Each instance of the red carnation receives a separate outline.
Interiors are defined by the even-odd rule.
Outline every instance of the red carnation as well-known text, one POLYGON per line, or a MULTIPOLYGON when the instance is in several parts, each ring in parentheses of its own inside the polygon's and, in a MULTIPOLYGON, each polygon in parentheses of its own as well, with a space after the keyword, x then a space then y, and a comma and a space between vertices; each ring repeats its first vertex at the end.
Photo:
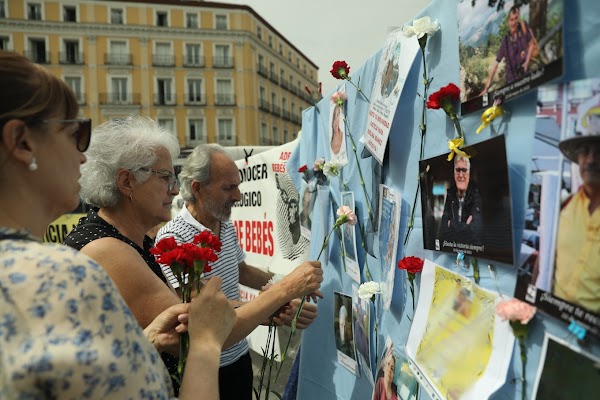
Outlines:
POLYGON ((348 79, 350 71, 350 67, 348 65, 345 61, 335 61, 330 72, 334 78, 339 79, 348 79))
POLYGON ((408 256, 401 259, 398 263, 398 268, 402 270, 406 270, 410 274, 415 274, 421 272, 423 268, 424 262, 423 260, 417 257, 412 256, 408 256))
POLYGON ((302 165, 304 166, 301 166, 298 170, 299 173, 303 173, 307 171, 308 168, 307 165, 302 165))
POLYGON ((460 90, 457 86, 451 83, 436 92, 430 95, 427 104, 427 108, 434 109, 438 109, 443 107, 446 112, 446 107, 447 105, 451 106, 451 102, 459 99, 460 95, 460 90))
POLYGON ((174 237, 169 237, 162 239, 154 245, 156 246, 152 248, 151 247, 150 251, 152 254, 159 255, 167 251, 175 249, 177 247, 177 243, 174 237))
POLYGON ((193 243, 199 245, 203 247, 209 246, 217 252, 221 252, 221 246, 222 244, 218 237, 212 233, 208 230, 204 230, 199 234, 194 237, 193 243))

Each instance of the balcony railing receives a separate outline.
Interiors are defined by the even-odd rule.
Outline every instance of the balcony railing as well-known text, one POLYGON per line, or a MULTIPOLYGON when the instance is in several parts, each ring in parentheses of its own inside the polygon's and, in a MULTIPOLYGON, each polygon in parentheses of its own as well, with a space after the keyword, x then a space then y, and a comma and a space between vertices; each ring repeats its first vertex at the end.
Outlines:
POLYGON ((291 119, 291 115, 290 111, 286 110, 283 110, 282 113, 283 120, 284 119, 289 121, 291 119))
POLYGON ((108 93, 99 93, 99 103, 103 105, 141 105, 141 97, 140 93, 113 92, 108 93))
POLYGON ((184 55, 183 65, 186 67, 204 67, 205 65, 205 60, 204 56, 201 56, 189 54, 185 56, 184 55))
POLYGON ((270 106, 269 102, 263 99, 259 99, 259 109, 266 112, 270 112, 271 107, 270 106))
POLYGON ((213 67, 216 68, 233 68, 234 66, 234 62, 233 57, 232 57, 217 56, 213 58, 213 67))
POLYGON ((233 94, 216 94, 215 97, 215 105, 235 105, 235 95, 233 94))
POLYGON ((105 53, 105 64, 112 65, 132 65, 132 54, 127 53, 127 54, 116 53, 116 54, 111 53, 107 53, 106 55, 105 53))
POLYGON ((288 89, 289 92, 295 95, 296 95, 297 91, 295 86, 292 84, 291 83, 288 89))
POLYGON ((156 54, 152 56, 152 60, 153 66, 157 66, 168 67, 175 66, 175 60, 174 55, 164 54, 158 55, 156 54))
POLYGON ((205 93, 185 93, 184 104, 187 105, 205 105, 206 103, 206 98, 204 94, 205 93))
POLYGON ((59 55, 59 62, 62 64, 80 65, 84 64, 84 56, 82 52, 60 52, 59 55))
POLYGON ((266 67, 264 65, 258 64, 257 67, 257 73, 262 76, 266 78, 268 78, 268 71, 266 67))
POLYGON ((271 71, 269 75, 269 80, 274 83, 278 84, 279 82, 279 81, 278 77, 276 73, 271 71))
POLYGON ((176 98, 174 94, 172 94, 168 95, 159 93, 155 93, 154 96, 154 105, 175 105, 176 103, 176 98))
POLYGON ((50 53, 46 51, 28 50, 24 52, 25 56, 32 61, 39 64, 49 64, 50 62, 50 53))
POLYGON ((292 114, 291 120, 292 122, 297 124, 301 124, 301 117, 297 114, 292 114))
POLYGON ((289 85, 288 86, 288 81, 283 78, 281 78, 279 82, 280 86, 285 89, 288 89, 289 85))
POLYGON ((271 113, 276 116, 280 116, 281 112, 280 107, 276 105, 272 105, 271 113))

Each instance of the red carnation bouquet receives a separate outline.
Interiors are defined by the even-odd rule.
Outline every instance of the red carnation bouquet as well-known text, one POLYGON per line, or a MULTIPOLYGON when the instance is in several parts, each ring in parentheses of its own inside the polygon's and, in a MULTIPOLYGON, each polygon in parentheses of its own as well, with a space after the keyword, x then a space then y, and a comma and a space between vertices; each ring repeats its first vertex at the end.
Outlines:
MULTIPOLYGON (((210 263, 214 263, 218 258, 217 254, 221 249, 221 243, 218 237, 213 234, 210 231, 206 230, 194 237, 193 243, 188 243, 178 244, 173 237, 165 238, 156 243, 155 247, 151 248, 150 252, 155 255, 157 263, 169 265, 180 286, 181 299, 184 304, 191 301, 193 292, 199 292, 202 286, 202 279, 205 273, 211 271, 210 263)), ((180 349, 178 369, 178 378, 180 382, 183 376, 187 356, 189 348, 189 337, 187 332, 181 335, 180 340, 180 349)))
POLYGON ((420 258, 412 256, 408 256, 401 259, 398 263, 398 268, 402 270, 406 270, 408 277, 412 297, 413 313, 415 308, 414 295, 414 281, 416 274, 422 271, 424 264, 424 260, 420 258))

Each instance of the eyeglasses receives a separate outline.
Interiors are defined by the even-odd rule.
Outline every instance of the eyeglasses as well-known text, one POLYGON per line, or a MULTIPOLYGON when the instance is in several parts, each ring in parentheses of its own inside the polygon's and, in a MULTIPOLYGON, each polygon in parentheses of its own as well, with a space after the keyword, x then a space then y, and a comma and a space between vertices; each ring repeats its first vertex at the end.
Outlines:
POLYGON ((90 144, 91 136, 91 119, 51 119, 49 120, 39 120, 40 122, 45 123, 77 124, 77 129, 75 132, 76 143, 77 149, 81 152, 85 152, 88 148, 90 144))
POLYGON ((465 174, 469 173, 469 169, 465 168, 462 168, 458 167, 460 168, 455 168, 455 173, 459 174, 461 173, 465 174))
POLYGON ((139 168, 139 170, 150 172, 154 173, 158 175, 162 178, 166 180, 167 184, 168 191, 171 192, 177 183, 177 179, 174 173, 173 173, 169 171, 164 171, 156 170, 149 168, 139 168))

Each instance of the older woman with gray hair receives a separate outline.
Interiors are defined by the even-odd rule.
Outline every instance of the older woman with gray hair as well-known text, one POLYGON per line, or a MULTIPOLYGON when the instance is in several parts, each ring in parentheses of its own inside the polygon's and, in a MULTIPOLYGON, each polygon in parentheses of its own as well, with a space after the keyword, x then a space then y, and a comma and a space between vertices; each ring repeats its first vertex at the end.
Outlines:
MULTIPOLYGON (((95 128, 87 155, 88 161, 81 170, 81 198, 94 207, 65 240, 65 244, 78 249, 97 261, 110 275, 141 327, 145 328, 156 316, 169 307, 180 302, 179 297, 168 285, 167 281, 149 249, 153 246, 153 241, 145 234, 153 227, 171 219, 171 205, 174 197, 179 193, 172 161, 179 154, 179 147, 175 136, 148 117, 131 116, 127 118, 107 122, 95 128)), ((228 347, 244 338, 261 322, 265 320, 288 300, 277 289, 267 296, 262 296, 255 306, 238 308, 235 325, 223 347, 228 347)), ((322 280, 322 272, 316 275, 314 267, 301 270, 297 285, 284 285, 285 290, 301 296, 317 290, 322 280)), ((163 358, 170 371, 174 373, 177 362, 172 356, 164 354, 163 358)))

